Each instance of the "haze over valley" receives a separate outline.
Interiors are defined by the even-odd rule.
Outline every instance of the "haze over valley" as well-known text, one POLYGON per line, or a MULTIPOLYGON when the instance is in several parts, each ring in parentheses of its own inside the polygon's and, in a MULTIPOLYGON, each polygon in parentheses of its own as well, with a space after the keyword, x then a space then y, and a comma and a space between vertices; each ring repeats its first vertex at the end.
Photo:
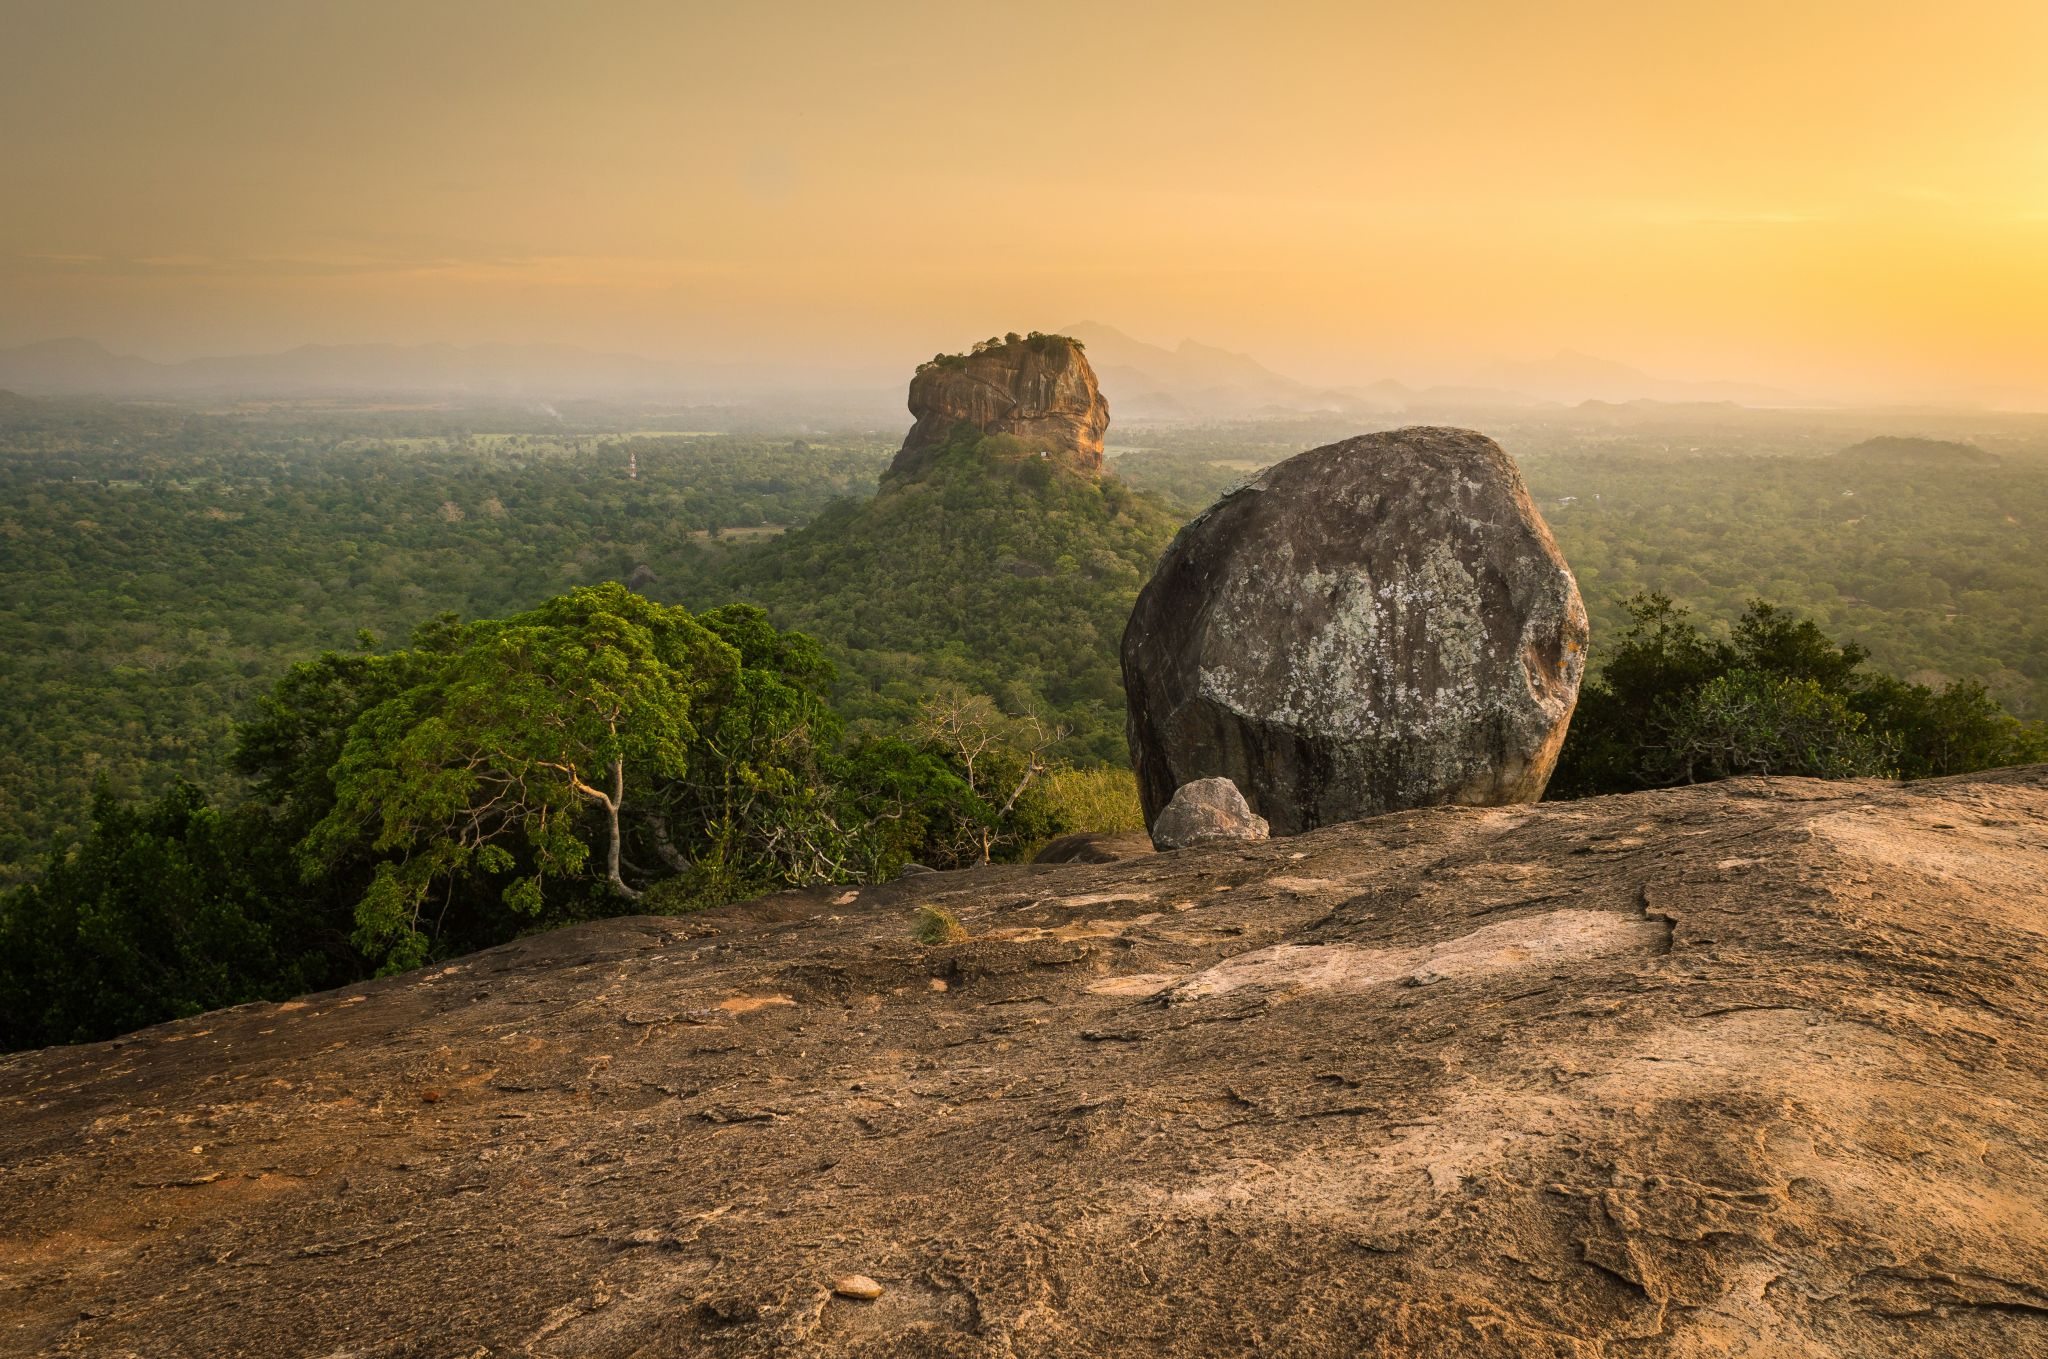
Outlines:
MULTIPOLYGON (((791 419, 869 407, 883 421, 901 404, 897 392, 877 374, 852 368, 803 372, 737 364, 685 364, 555 345, 306 345, 276 353, 213 356, 166 363, 112 352, 96 341, 73 338, 0 348, 0 387, 26 395, 253 400, 408 398, 460 402, 496 398, 544 404, 568 400, 641 400, 742 405, 791 419)), ((1497 362, 1476 368, 1468 382, 1412 386, 1384 376, 1346 386, 1316 386, 1275 371, 1255 358, 1187 338, 1170 347, 1138 341, 1108 325, 1081 323, 1057 328, 1087 344, 1105 383, 1120 393, 1119 412, 1127 420, 1172 422, 1314 413, 1372 414, 1642 401, 1723 403, 1775 407, 1831 405, 1790 391, 1753 384, 1660 378, 1611 360, 1569 353, 1519 363, 1497 362)))

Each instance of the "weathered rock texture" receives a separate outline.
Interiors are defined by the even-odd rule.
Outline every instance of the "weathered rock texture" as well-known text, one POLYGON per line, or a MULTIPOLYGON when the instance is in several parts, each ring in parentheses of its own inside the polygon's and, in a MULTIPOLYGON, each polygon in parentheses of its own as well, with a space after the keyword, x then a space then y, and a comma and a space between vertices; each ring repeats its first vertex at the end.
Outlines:
POLYGON ((1573 579, 1509 457, 1490 439, 1471 431, 1421 427, 1358 437, 1290 458, 1217 503, 1178 534, 1140 596, 1122 641, 1130 742, 1147 819, 1156 817, 1181 783, 1208 776, 1230 777, 1279 835, 1398 809, 1445 803, 1495 805, 1540 799, 1562 743, 1583 670, 1588 623, 1573 579))
POLYGON ((1044 865, 1065 864, 1102 864, 1152 853, 1154 848, 1148 835, 1143 832, 1079 832, 1056 838, 1042 847, 1032 861, 1036 864, 1044 865))
POLYGON ((1061 465, 1093 476, 1101 472, 1109 409, 1080 345, 1060 336, 1038 336, 919 368, 909 387, 909 408, 916 421, 888 471, 890 477, 911 477, 920 473, 961 422, 987 434, 1009 434, 1029 441, 1061 465))
POLYGON ((1228 778, 1205 778, 1183 784, 1173 795, 1152 825, 1151 839, 1160 851, 1185 848, 1213 840, 1263 841, 1269 837, 1269 823, 1252 812, 1238 788, 1228 778))
POLYGON ((613 920, 539 936, 419 974, 157 1027, 120 1042, 0 1058, 0 1349, 10 1354, 489 1356, 1323 1357, 1948 1359, 2048 1355, 2048 766, 1913 786, 1758 780, 1576 803, 1414 811, 1283 840, 1085 866, 974 870, 885 887, 791 894, 695 918, 613 920), (956 913, 973 938, 929 949, 910 940, 912 912, 925 902, 956 913), (835 1281, 859 1273, 885 1289, 872 1303, 834 1297, 835 1281))

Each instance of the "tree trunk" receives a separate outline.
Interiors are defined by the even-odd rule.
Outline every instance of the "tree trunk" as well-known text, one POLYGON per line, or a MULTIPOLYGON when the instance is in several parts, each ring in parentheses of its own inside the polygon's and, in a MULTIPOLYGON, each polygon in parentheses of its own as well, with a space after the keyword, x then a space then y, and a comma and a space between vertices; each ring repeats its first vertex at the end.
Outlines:
POLYGON ((620 819, 620 811, 624 793, 623 759, 614 759, 611 768, 613 791, 601 799, 606 809, 609 825, 608 876, 616 891, 629 899, 637 900, 641 894, 624 883, 621 872, 621 859, 622 849, 620 819))
POLYGON ((674 846, 664 816, 649 814, 645 819, 652 833, 656 852, 670 869, 679 874, 689 872, 692 865, 674 846))

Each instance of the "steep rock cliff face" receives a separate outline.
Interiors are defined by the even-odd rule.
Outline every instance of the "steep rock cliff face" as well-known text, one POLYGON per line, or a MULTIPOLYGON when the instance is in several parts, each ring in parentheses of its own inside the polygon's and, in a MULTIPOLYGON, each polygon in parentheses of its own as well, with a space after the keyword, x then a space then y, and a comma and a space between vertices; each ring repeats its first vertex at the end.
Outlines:
POLYGON ((1009 434, 1031 443, 1061 465, 1095 476, 1102 469, 1103 437, 1109 422, 1109 409, 1079 343, 1059 336, 1035 336, 928 363, 919 369, 909 388, 909 408, 916 421, 887 474, 890 478, 916 477, 962 422, 985 434, 1009 434))
POLYGON ((2048 1354, 2048 766, 1921 784, 1749 781, 1563 804, 1417 810, 1273 841, 1078 864, 934 874, 883 887, 796 892, 695 917, 597 922, 344 991, 182 1020, 111 1043, 0 1058, 0 1350, 11 1354, 744 1356, 1059 1359, 1077 1355, 1615 1359, 1944 1359, 2048 1354), (927 948, 911 936, 923 904, 954 912, 971 937, 927 948), (856 1274, 881 1285, 873 1301, 833 1292, 856 1274))

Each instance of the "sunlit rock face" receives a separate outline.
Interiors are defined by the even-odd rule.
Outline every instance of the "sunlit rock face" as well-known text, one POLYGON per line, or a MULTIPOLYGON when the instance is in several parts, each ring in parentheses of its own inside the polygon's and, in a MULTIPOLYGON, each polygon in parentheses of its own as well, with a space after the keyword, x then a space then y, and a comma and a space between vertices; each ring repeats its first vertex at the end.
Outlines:
POLYGON ((1038 446, 1034 448, 1062 466, 1093 475, 1100 474, 1110 411, 1079 343, 1061 336, 1035 336, 922 366, 910 383, 908 405, 916 421, 888 472, 891 478, 917 476, 963 421, 984 434, 1012 435, 1038 446))
POLYGON ((1588 625, 1576 584, 1511 459, 1492 439, 1468 430, 1419 427, 1353 438, 1290 458, 1220 501, 1181 531, 1141 594, 1122 642, 1130 744, 1148 820, 1158 815, 1182 783, 1215 775, 1231 779, 1279 834, 1425 805, 1533 802, 1540 798, 1561 746, 1583 672, 1588 625))

